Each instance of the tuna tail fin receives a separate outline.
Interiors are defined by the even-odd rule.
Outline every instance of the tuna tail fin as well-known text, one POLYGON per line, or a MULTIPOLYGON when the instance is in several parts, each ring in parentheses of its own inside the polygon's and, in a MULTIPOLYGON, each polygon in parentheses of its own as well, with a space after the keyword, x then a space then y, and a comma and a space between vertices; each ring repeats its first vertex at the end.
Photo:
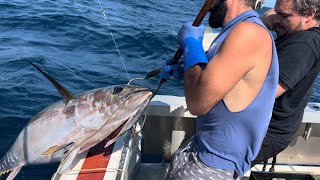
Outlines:
POLYGON ((29 63, 45 76, 55 87, 59 92, 63 98, 65 103, 66 102, 67 102, 73 99, 76 99, 68 90, 57 81, 53 78, 47 73, 37 66, 31 62, 26 60, 29 63))
POLYGON ((62 174, 67 172, 72 168, 73 162, 73 161, 78 153, 79 153, 80 149, 80 147, 77 148, 71 151, 68 155, 64 157, 59 166, 57 170, 53 175, 51 179, 52 180, 57 180, 61 178, 62 174))
MULTIPOLYGON (((10 151, 4 155, 0 160, 0 177, 3 175, 10 173, 11 175, 12 173, 11 171, 15 169, 15 167, 20 166, 19 162, 18 162, 14 160, 12 160, 14 156, 11 155, 10 151)), ((1 179, 3 178, 0 178, 1 179)))
POLYGON ((12 171, 7 178, 7 180, 13 180, 18 173, 19 173, 23 166, 21 165, 19 165, 15 167, 12 171))
POLYGON ((9 172, 13 170, 11 169, 7 170, 4 170, 0 172, 0 177, 5 174, 9 173, 9 172))
POLYGON ((23 166, 24 165, 20 165, 19 163, 19 165, 11 169, 5 170, 1 172, 0 173, 0 177, 5 174, 9 173, 11 170, 11 172, 7 178, 5 179, 9 180, 13 180, 15 177, 20 171, 23 166))

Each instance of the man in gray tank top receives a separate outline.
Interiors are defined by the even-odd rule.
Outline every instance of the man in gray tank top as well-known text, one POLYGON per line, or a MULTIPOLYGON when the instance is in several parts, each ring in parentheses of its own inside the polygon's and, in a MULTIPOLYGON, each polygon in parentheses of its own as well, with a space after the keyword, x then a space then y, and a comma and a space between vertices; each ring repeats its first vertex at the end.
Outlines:
MULTIPOLYGON (((179 43, 183 50, 184 67, 184 87, 187 106, 191 114, 198 116, 197 125, 197 133, 174 154, 167 179, 211 179, 215 180, 228 179, 239 179, 250 167, 250 162, 257 156, 267 129, 270 119, 278 82, 278 61, 274 42, 270 33, 260 20, 258 14, 253 11, 254 1, 248 0, 220 0, 212 6, 209 21, 210 26, 214 28, 222 27, 221 32, 212 44, 207 54, 203 51, 202 42, 205 27, 194 27, 189 23, 183 25, 179 32, 179 43)), ((169 61, 162 67, 161 78, 168 78, 176 69, 169 61)))

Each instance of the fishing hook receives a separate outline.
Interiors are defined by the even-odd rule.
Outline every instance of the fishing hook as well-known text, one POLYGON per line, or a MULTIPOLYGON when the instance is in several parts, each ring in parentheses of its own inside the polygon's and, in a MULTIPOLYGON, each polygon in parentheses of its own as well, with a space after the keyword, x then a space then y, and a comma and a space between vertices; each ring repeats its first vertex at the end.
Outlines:
MULTIPOLYGON (((161 85, 167 81, 166 79, 162 79, 159 84, 156 90, 153 92, 153 96, 154 96, 159 92, 161 85)), ((138 80, 144 80, 148 78, 145 77, 143 78, 134 78, 130 80, 127 84, 128 85, 130 85, 133 81, 138 80)))

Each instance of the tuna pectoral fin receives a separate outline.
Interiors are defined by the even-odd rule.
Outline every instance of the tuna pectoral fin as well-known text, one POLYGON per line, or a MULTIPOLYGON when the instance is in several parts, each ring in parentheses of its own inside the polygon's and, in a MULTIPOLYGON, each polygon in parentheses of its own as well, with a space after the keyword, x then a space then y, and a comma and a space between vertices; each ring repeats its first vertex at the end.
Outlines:
POLYGON ((73 142, 70 143, 66 145, 60 146, 56 145, 51 147, 46 151, 41 154, 45 156, 51 155, 55 153, 59 153, 61 152, 63 154, 69 150, 72 146, 75 143, 73 142))
POLYGON ((118 139, 114 138, 112 139, 111 139, 106 143, 107 144, 103 147, 106 148, 112 144, 118 139))
POLYGON ((7 180, 13 180, 15 177, 20 171, 23 166, 21 165, 19 165, 15 167, 12 171, 7 178, 7 180))
POLYGON ((81 148, 76 148, 78 149, 75 149, 68 154, 61 162, 57 170, 57 172, 55 172, 51 179, 52 180, 57 180, 61 179, 61 175, 69 170, 71 166, 73 161, 78 153, 79 153, 80 149, 81 148))
POLYGON ((58 174, 62 174, 68 171, 69 171, 73 161, 78 153, 79 153, 80 149, 80 146, 79 148, 75 149, 68 154, 61 162, 58 168, 57 172, 58 174))
POLYGON ((51 180, 60 180, 62 175, 61 175, 56 172, 55 172, 51 178, 51 180))

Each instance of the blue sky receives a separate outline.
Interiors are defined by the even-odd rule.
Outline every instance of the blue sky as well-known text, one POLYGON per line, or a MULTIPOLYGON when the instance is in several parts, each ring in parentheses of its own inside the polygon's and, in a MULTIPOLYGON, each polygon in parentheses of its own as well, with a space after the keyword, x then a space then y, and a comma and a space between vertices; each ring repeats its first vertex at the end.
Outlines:
POLYGON ((273 8, 275 4, 276 0, 265 0, 265 7, 269 7, 273 8))

